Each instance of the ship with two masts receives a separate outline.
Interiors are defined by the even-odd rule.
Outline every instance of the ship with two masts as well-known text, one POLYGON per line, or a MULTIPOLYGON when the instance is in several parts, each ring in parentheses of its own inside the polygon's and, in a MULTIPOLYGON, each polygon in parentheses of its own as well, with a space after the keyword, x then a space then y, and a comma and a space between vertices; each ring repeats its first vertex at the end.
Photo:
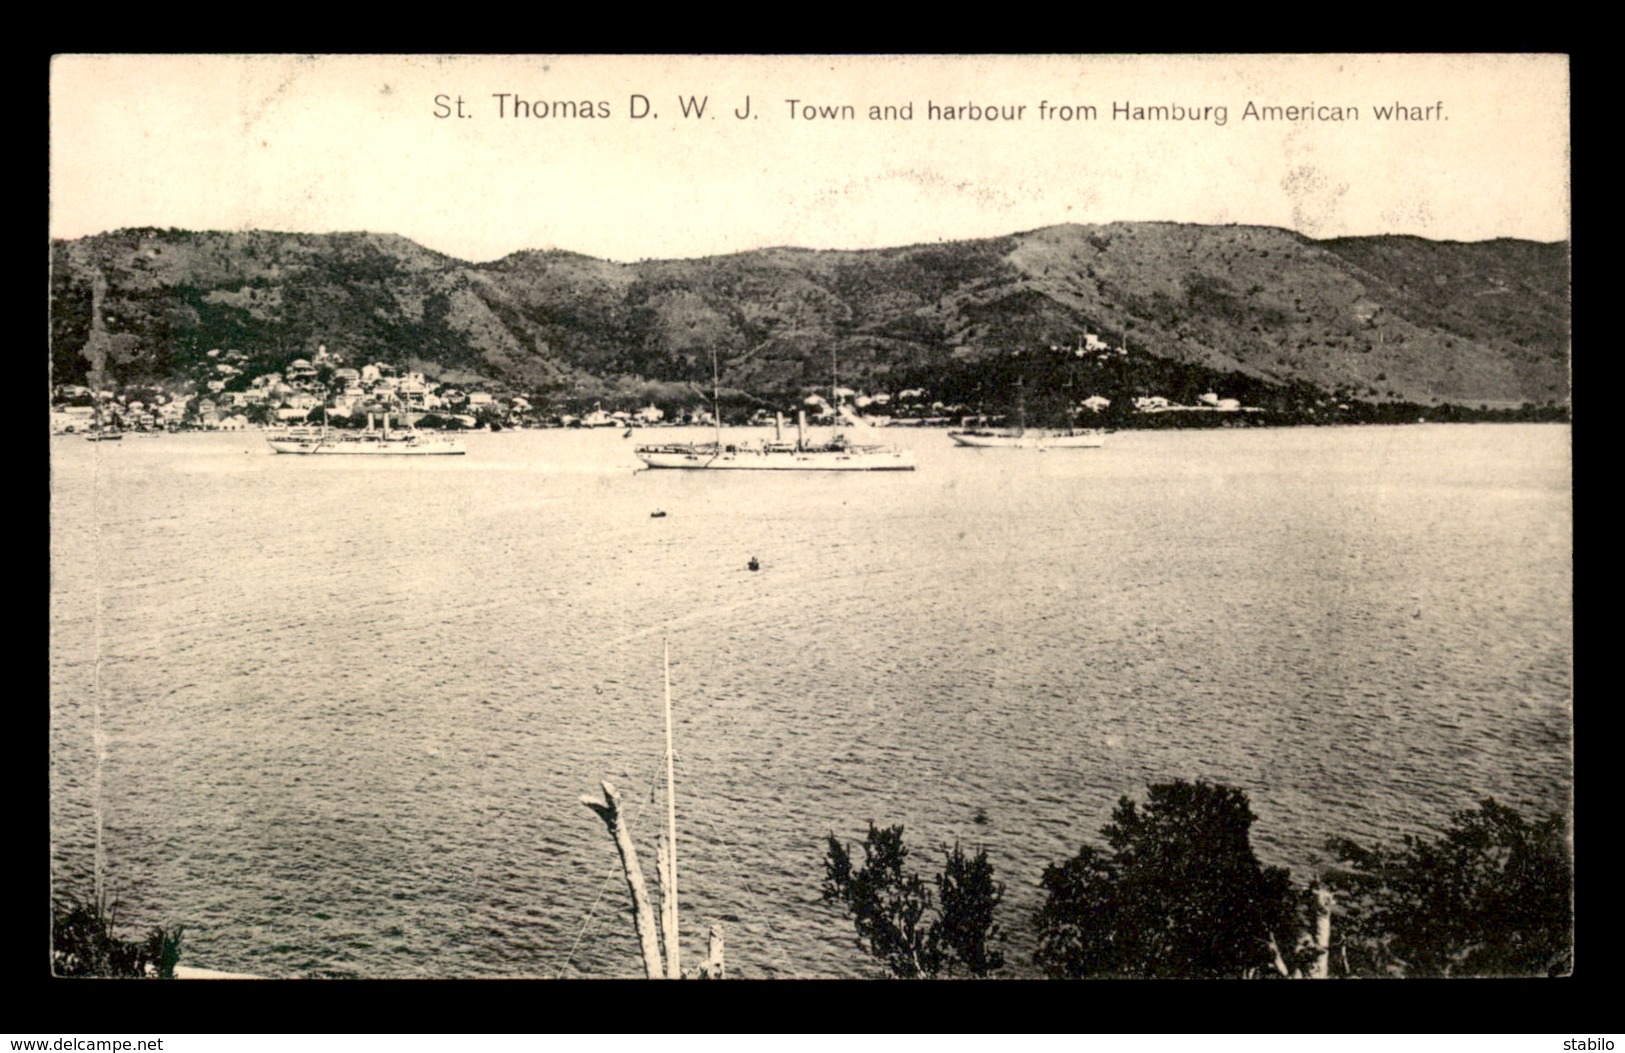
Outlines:
POLYGON ((315 455, 393 455, 397 456, 462 455, 466 453, 465 441, 458 437, 425 433, 409 427, 391 429, 387 411, 383 416, 383 428, 375 428, 373 414, 369 412, 367 428, 363 430, 329 429, 324 411, 324 423, 319 427, 291 427, 268 433, 266 437, 271 449, 278 454, 315 455))
MULTIPOLYGON (((782 417, 777 418, 773 440, 728 442, 724 440, 719 407, 714 408, 716 434, 711 442, 648 444, 635 447, 635 455, 650 469, 824 471, 914 471, 914 452, 891 444, 853 441, 845 431, 838 430, 823 442, 808 439, 805 412, 799 410, 794 440, 784 437, 782 417)), ((859 429, 867 428, 840 400, 838 385, 833 390, 836 419, 859 429)), ((719 403, 716 360, 713 353, 713 403, 719 403)))

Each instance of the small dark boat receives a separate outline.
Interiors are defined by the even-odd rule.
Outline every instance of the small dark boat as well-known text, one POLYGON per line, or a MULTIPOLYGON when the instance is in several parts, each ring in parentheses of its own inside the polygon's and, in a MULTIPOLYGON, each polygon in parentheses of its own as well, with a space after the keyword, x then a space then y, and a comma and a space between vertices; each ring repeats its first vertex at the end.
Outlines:
POLYGON ((753 571, 758 571, 760 568, 760 562, 756 557, 752 557, 749 561, 747 565, 748 570, 753 571))
POLYGON ((668 514, 663 510, 656 510, 650 514, 652 518, 663 518, 668 514))

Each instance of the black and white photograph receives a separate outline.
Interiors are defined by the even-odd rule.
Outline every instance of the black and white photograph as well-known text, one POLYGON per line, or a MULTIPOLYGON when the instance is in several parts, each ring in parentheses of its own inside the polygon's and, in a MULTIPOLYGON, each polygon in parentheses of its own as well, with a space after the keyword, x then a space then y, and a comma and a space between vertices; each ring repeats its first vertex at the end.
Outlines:
POLYGON ((1571 978, 1576 974, 1573 541, 1569 59, 1553 54, 945 55, 57 55, 51 60, 49 136, 49 980, 1042 980, 1571 978))

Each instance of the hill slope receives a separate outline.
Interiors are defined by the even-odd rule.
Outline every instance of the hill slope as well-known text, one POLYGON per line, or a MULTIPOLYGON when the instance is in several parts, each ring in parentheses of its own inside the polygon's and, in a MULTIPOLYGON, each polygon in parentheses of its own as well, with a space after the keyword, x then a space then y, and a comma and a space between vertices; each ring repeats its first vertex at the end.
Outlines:
POLYGON ((1225 387, 1238 398, 1299 385, 1376 400, 1561 403, 1568 398, 1568 246, 1507 240, 1467 244, 1398 237, 1314 240, 1276 228, 1129 223, 1054 227, 992 239, 856 252, 774 248, 720 257, 618 264, 564 252, 522 252, 486 265, 461 262, 394 235, 124 230, 52 245, 52 362, 57 383, 83 383, 95 276, 103 276, 109 372, 114 380, 163 383, 192 375, 211 348, 245 351, 248 374, 279 369, 324 345, 350 362, 387 361, 548 397, 637 385, 710 386, 710 351, 718 353, 725 385, 767 400, 827 387, 836 366, 843 383, 873 391, 923 387, 952 402, 986 395, 989 378, 1009 374, 1010 353, 1078 343, 1086 331, 1131 349, 1135 389, 1225 387))

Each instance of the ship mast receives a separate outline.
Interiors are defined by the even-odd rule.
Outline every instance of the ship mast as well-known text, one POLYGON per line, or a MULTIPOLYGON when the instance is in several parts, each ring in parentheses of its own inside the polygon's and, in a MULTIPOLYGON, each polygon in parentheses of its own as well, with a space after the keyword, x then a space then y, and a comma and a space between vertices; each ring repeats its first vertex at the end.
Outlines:
POLYGON ((832 347, 831 353, 832 395, 831 409, 833 414, 831 425, 834 430, 832 434, 832 441, 837 444, 845 441, 844 429, 846 421, 841 409, 841 398, 839 391, 837 353, 836 349, 832 347))
POLYGON ((719 452, 722 445, 722 435, 720 417, 720 400, 718 363, 716 351, 713 346, 711 353, 713 368, 713 411, 715 431, 715 442, 719 452))
POLYGON ((674 784, 674 757, 669 669, 669 640, 664 642, 663 663, 665 691, 667 803, 667 867, 669 874, 669 884, 662 889, 663 911, 665 915, 667 970, 668 979, 681 978, 680 961, 680 942, 678 922, 678 879, 674 784))
MULTIPOLYGON (((678 922, 677 850, 674 781, 674 747, 669 666, 669 640, 663 642, 663 669, 665 686, 667 815, 666 831, 660 836, 656 861, 662 901, 658 924, 630 831, 622 816, 620 797, 609 782, 601 783, 605 801, 601 805, 591 797, 582 797, 581 802, 601 817, 616 844, 632 903, 634 926, 638 938, 648 979, 682 979, 678 922), (662 935, 665 947, 664 964, 661 952, 662 935)), ((723 932, 720 923, 710 926, 708 955, 691 977, 719 979, 725 977, 723 932)))
POLYGON ((832 409, 834 416, 832 424, 835 428, 840 429, 844 419, 841 413, 838 377, 837 352, 833 347, 831 352, 832 366, 832 409))

